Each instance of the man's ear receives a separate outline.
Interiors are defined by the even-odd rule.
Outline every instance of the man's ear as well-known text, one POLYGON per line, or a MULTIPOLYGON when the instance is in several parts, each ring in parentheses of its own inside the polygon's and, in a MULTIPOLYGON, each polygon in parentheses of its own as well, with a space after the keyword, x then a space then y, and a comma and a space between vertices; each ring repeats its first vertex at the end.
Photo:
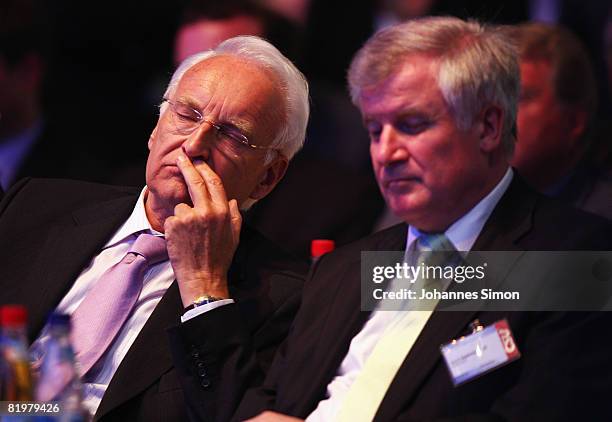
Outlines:
POLYGON ((288 159, 280 153, 274 160, 274 161, 268 165, 261 179, 249 196, 250 199, 258 200, 264 197, 272 191, 277 184, 284 176, 288 166, 288 159))
POLYGON ((502 140, 502 130, 504 114, 503 110, 499 106, 491 105, 486 108, 481 114, 479 118, 479 136, 480 142, 479 144, 481 151, 488 153, 495 151, 500 147, 502 140))
POLYGON ((154 139, 156 136, 157 131, 158 129, 158 125, 156 125, 151 134, 148 141, 148 147, 149 151, 151 150, 154 139))

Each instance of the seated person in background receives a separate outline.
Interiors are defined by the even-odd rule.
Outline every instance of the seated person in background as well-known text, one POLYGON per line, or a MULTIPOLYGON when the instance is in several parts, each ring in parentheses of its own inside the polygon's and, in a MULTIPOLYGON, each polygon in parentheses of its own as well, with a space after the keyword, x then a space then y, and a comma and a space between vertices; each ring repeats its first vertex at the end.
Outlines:
POLYGON ((286 56, 294 61, 297 47, 298 30, 292 23, 282 16, 271 11, 256 1, 250 0, 228 0, 221 2, 214 2, 198 0, 194 0, 185 3, 182 13, 182 18, 174 40, 174 48, 173 55, 175 64, 179 64, 190 55, 216 47, 221 42, 229 38, 240 35, 253 35, 260 36, 270 41, 286 56))
POLYGON ((593 126, 597 104, 597 87, 593 69, 587 52, 576 36, 564 27, 539 23, 529 23, 507 28, 509 34, 518 46, 521 75, 521 97, 519 103, 517 123, 518 135, 515 153, 511 163, 530 184, 542 193, 564 200, 580 208, 612 219, 612 178, 597 167, 595 154, 599 146, 593 143, 593 126))
MULTIPOLYGON (((5 191, 17 181, 25 176, 40 177, 62 177, 92 180, 101 168, 99 161, 83 149, 72 148, 75 137, 73 126, 68 131, 52 117, 44 108, 42 100, 47 72, 47 63, 51 33, 43 22, 47 18, 44 5, 35 0, 3 0, 0 4, 0 189, 5 191)), ((67 108, 55 114, 71 115, 71 111, 67 108)))
POLYGON ((237 37, 183 62, 172 77, 161 105, 158 121, 150 136, 145 189, 133 189, 61 180, 24 179, 7 192, 0 206, 0 303, 22 303, 30 312, 29 336, 34 353, 45 349, 44 317, 53 310, 72 315, 74 345, 83 373, 84 405, 95 419, 132 421, 227 420, 248 384, 261 380, 277 346, 284 337, 298 305, 305 265, 292 259, 248 226, 243 226, 240 212, 268 194, 283 176, 289 161, 303 144, 309 110, 307 84, 302 74, 274 46, 256 37, 237 37), (119 263, 139 263, 136 271, 121 275, 119 263))
MULTIPOLYGON (((36 20, 34 4, 30 1, 16 2, 11 0, 0 3, 0 188, 7 190, 15 181, 34 170, 43 171, 44 161, 38 155, 37 150, 48 147, 39 141, 43 138, 43 121, 41 100, 44 69, 43 53, 36 20)), ((59 167, 56 162, 53 167, 59 167)))
MULTIPOLYGON (((376 178, 388 206, 404 222, 323 256, 314 266, 305 285, 302 304, 286 343, 280 348, 263 385, 246 393, 234 420, 279 421, 304 418, 308 421, 491 421, 609 420, 612 414, 607 399, 612 388, 612 365, 599 333, 609 330, 608 312, 509 312, 502 309, 453 311, 431 310, 381 310, 375 302, 374 311, 361 310, 362 251, 404 251, 423 255, 430 251, 489 251, 610 250, 612 229, 607 221, 548 199, 529 188, 510 167, 519 93, 519 67, 514 48, 501 29, 448 17, 418 19, 383 30, 374 35, 354 57, 348 75, 351 93, 370 135, 370 152, 376 178), (455 388, 439 347, 470 332, 476 322, 485 327, 505 319, 514 336, 513 344, 523 356, 455 388)), ((526 269, 521 261, 508 261, 507 277, 526 269)), ((538 283, 545 280, 533 277, 529 282, 538 283)), ((477 360, 478 350, 469 353, 477 360)))

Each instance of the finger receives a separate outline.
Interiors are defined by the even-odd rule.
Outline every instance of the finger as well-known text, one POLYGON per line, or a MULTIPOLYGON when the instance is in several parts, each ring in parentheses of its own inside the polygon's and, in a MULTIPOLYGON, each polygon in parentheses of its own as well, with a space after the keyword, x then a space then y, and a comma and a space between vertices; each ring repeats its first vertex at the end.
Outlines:
POLYGON ((179 216, 184 215, 192 211, 194 209, 187 204, 183 203, 180 203, 175 206, 174 211, 174 216, 179 216))
POLYGON ((228 202, 226 193, 221 179, 210 167, 206 162, 202 160, 197 160, 199 161, 196 168, 200 173, 205 183, 210 196, 215 204, 221 204, 225 205, 228 202))
POLYGON ((211 200, 210 193, 208 192, 207 185, 202 176, 198 171, 190 160, 184 154, 179 154, 177 158, 177 165, 182 174, 192 200, 194 207, 205 207, 207 203, 211 200))
POLYGON ((239 240, 242 221, 242 216, 241 216, 237 201, 233 199, 229 201, 230 218, 231 218, 232 233, 235 240, 239 240))
POLYGON ((172 230, 177 220, 175 216, 169 216, 164 222, 164 232, 166 236, 166 240, 168 240, 168 236, 171 231, 172 233, 172 230))

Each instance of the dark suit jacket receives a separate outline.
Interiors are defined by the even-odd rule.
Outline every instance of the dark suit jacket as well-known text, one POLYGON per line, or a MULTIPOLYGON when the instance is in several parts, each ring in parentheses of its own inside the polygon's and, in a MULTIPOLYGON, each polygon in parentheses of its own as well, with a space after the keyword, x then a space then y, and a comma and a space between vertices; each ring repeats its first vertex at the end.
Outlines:
MULTIPOLYGON (((219 308, 180 325, 183 309, 177 284, 173 283, 159 303, 134 342, 111 381, 96 414, 98 420, 143 421, 180 421, 188 418, 206 420, 227 420, 246 387, 263 379, 263 372, 271 361, 274 351, 284 336, 298 305, 305 265, 290 260, 272 244, 245 226, 229 273, 230 293, 237 303, 219 308), (175 359, 173 364, 167 333, 169 327, 175 359), (184 393, 193 398, 190 407, 186 407, 184 393)), ((139 190, 69 181, 25 179, 8 191, 0 205, 0 303, 20 303, 27 306, 29 313, 29 338, 32 342, 42 329, 47 314, 54 310, 80 273, 131 213, 139 190)))
MULTIPOLYGON (((438 312, 433 313, 392 382, 375 416, 375 421, 486 420, 540 421, 579 420, 610 420, 612 412, 607 404, 612 390, 612 367, 607 336, 612 318, 607 313, 551 312, 438 312), (469 332, 469 324, 478 317, 484 326, 507 317, 522 357, 518 360, 458 387, 454 388, 440 352, 440 345, 469 332)), ((370 313, 360 311, 360 252, 364 250, 404 250, 407 232, 407 225, 399 225, 325 255, 312 271, 306 285, 301 307, 290 335, 279 351, 263 387, 248 391, 234 419, 243 420, 267 408, 298 417, 306 417, 326 395, 326 387, 336 374, 354 336, 361 330, 370 313)), ((472 250, 608 250, 612 233, 605 220, 571 209, 536 194, 516 178, 490 217, 472 250)))

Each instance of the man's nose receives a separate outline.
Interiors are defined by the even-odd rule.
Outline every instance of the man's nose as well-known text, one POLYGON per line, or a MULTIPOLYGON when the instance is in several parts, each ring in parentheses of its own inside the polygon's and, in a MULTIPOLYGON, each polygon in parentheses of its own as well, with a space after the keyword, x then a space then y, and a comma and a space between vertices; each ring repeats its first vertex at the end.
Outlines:
POLYGON ((183 149, 188 157, 194 158, 199 157, 206 159, 208 158, 209 152, 214 142, 215 130, 207 121, 202 121, 200 125, 191 133, 183 143, 183 149))
POLYGON ((378 141, 371 144, 371 147, 373 158, 383 165, 405 160, 409 158, 409 153, 403 140, 401 135, 391 124, 383 126, 378 141))

